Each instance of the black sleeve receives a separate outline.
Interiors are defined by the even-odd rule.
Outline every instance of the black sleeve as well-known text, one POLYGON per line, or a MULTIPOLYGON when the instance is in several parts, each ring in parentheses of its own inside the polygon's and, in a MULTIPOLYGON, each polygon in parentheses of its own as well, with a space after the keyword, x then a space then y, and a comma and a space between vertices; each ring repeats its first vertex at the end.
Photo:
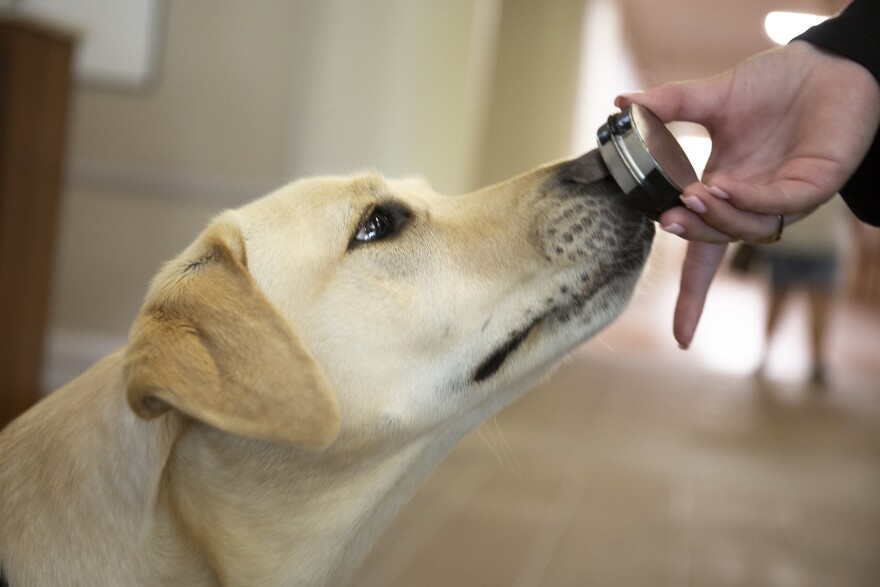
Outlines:
MULTIPOLYGON (((808 30, 795 39, 815 44, 838 53, 863 65, 880 82, 880 0, 854 0, 840 14, 808 30)), ((876 135, 873 143, 858 169, 841 190, 843 198, 854 213, 863 221, 880 227, 880 135, 876 135)), ((858 113, 846 113, 853 116, 858 113)))

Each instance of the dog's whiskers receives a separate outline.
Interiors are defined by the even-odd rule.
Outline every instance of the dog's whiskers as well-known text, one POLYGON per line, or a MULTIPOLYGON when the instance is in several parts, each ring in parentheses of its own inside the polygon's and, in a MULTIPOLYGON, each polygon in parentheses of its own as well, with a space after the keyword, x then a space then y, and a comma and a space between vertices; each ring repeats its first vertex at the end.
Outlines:
POLYGON ((506 440, 498 422, 497 417, 493 417, 481 426, 477 428, 477 433, 480 438, 493 455, 501 467, 510 469, 516 478, 520 479, 522 476, 522 470, 517 460, 511 450, 509 444, 506 440), (491 424, 493 428, 492 434, 489 434, 487 427, 491 424))
POLYGON ((513 473, 517 479, 522 479, 522 470, 514 454, 511 450, 508 442, 498 421, 497 417, 493 417, 492 420, 500 449, 502 453, 506 458, 507 463, 513 473))

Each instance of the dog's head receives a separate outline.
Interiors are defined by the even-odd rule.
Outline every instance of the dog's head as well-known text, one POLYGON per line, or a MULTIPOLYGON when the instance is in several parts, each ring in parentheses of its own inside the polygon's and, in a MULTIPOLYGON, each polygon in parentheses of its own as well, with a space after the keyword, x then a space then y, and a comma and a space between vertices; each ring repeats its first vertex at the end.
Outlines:
POLYGON ((234 434, 319 448, 328 445, 341 431, 348 443, 362 444, 396 435, 416 435, 447 425, 471 427, 537 381, 563 355, 612 320, 628 301, 650 248, 653 224, 620 204, 618 187, 609 179, 595 179, 596 155, 545 167, 465 196, 441 197, 419 181, 388 181, 373 173, 347 178, 316 178, 299 181, 242 208, 220 215, 182 255, 167 265, 157 277, 133 329, 126 362, 127 390, 133 410, 151 418, 173 407, 194 418, 234 434))

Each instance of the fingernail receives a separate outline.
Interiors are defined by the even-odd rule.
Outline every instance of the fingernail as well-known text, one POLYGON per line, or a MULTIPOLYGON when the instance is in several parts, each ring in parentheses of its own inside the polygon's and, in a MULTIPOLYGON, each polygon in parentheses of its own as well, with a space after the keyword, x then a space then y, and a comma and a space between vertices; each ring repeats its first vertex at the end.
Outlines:
POLYGON ((723 200, 727 200, 730 198, 729 194, 718 186, 707 186, 707 191, 712 195, 718 198, 723 200))
POLYGON ((679 343, 678 348, 679 346, 679 349, 684 351, 688 350, 689 346, 689 344, 683 343, 679 343))
POLYGON ((614 106, 620 108, 623 100, 627 99, 631 100, 635 96, 644 92, 635 91, 637 92, 632 92, 618 95, 614 101, 614 106))
POLYGON ((687 208, 696 213, 701 214, 705 213, 707 209, 705 205, 697 196, 691 195, 687 195, 680 198, 687 208))
POLYGON ((683 225, 676 223, 672 223, 667 225, 661 225, 661 230, 674 235, 681 236, 685 233, 685 228, 683 225))

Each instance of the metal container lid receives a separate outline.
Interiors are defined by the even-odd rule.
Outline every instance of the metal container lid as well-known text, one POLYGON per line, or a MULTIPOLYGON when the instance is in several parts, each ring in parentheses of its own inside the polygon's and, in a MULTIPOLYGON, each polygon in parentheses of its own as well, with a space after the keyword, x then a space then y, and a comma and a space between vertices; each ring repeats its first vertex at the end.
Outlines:
POLYGON ((695 170, 678 142, 662 121, 646 107, 634 103, 621 112, 609 116, 607 123, 601 126, 597 133, 600 155, 620 188, 628 205, 655 220, 665 211, 681 204, 679 197, 684 187, 698 180, 695 170))

